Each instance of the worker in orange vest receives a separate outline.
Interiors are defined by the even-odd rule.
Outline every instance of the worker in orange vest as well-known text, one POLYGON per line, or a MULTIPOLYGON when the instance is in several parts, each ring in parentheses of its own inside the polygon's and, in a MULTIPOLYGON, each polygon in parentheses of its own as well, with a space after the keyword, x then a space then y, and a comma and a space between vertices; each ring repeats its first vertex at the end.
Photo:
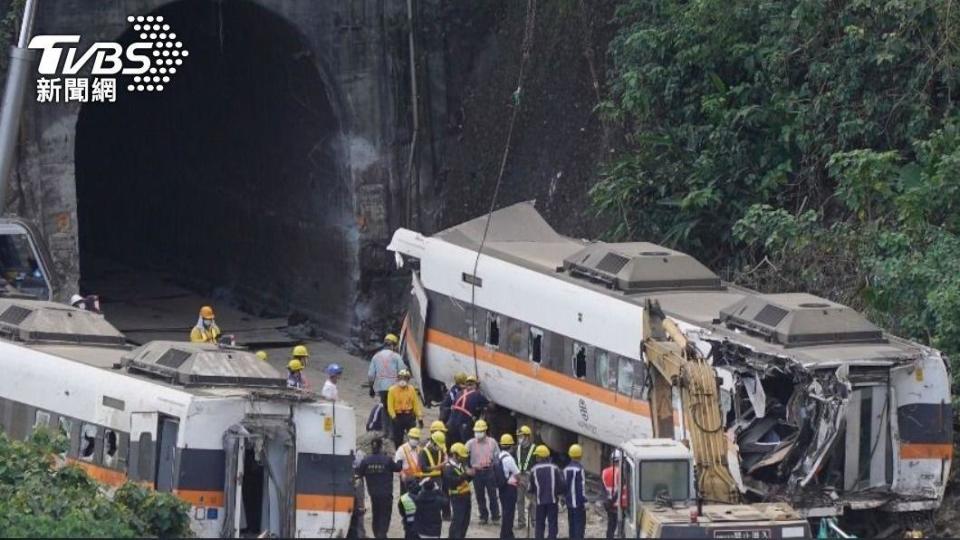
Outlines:
POLYGON ((420 466, 419 453, 418 449, 421 441, 421 430, 417 427, 412 427, 407 434, 407 442, 398 447, 394 457, 395 461, 400 466, 400 491, 401 495, 406 493, 409 480, 419 480, 422 476, 422 471, 420 466))
POLYGON ((602 471, 602 482, 605 489, 606 497, 604 503, 604 507, 607 513, 607 523, 606 538, 610 539, 614 538, 618 527, 619 513, 620 509, 625 508, 627 501, 627 492, 624 490, 620 490, 621 478, 621 469, 622 453, 619 449, 615 449, 611 456, 611 464, 602 471), (620 497, 616 497, 618 492, 620 492, 620 497))

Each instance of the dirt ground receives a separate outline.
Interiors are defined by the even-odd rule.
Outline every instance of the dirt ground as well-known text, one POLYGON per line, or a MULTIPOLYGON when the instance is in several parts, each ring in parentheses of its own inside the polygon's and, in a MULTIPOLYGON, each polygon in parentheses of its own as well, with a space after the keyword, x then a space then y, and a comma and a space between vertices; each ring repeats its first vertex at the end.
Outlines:
MULTIPOLYGON (((308 382, 314 390, 319 390, 325 379, 322 371, 330 362, 336 362, 344 366, 344 374, 338 386, 340 398, 355 408, 358 434, 364 434, 366 418, 374 403, 373 399, 368 397, 368 389, 362 386, 367 381, 368 360, 351 355, 342 349, 326 342, 311 342, 306 344, 312 355, 306 369, 308 382)), ((603 537, 606 525, 605 514, 597 504, 588 511, 587 537, 603 537)), ((475 498, 473 504, 473 516, 467 536, 471 538, 497 537, 499 533, 499 524, 479 525, 475 498)), ((289 348, 266 349, 269 363, 279 369, 285 370, 285 365, 288 360, 289 348)), ((394 509, 390 530, 390 537, 403 537, 403 532, 398 513, 394 509)), ((568 537, 566 513, 561 511, 559 521, 559 537, 563 538, 568 537)), ((426 409, 425 424, 437 418, 437 408, 426 409)), ((366 534, 371 535, 371 517, 369 509, 364 518, 366 534)), ((515 530, 516 538, 526 538, 526 530, 515 530)), ((399 495, 399 482, 395 478, 395 494, 399 495)), ((444 522, 443 533, 445 538, 449 522, 444 522)), ((531 527, 530 538, 534 534, 531 527)))

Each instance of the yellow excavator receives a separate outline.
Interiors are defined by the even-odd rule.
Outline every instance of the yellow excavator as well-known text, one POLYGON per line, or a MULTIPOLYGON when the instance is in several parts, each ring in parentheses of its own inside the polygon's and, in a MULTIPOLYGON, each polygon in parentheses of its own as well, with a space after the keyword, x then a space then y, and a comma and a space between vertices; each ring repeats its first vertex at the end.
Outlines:
POLYGON ((650 396, 655 438, 629 440, 621 444, 613 456, 619 462, 620 472, 614 500, 620 500, 620 536, 627 538, 720 538, 751 539, 812 538, 810 524, 786 502, 743 504, 728 462, 728 445, 721 415, 719 392, 715 371, 698 350, 689 342, 675 323, 665 317, 658 303, 648 300, 645 306, 643 356, 653 379, 650 396), (674 439, 674 390, 678 391, 687 438, 681 442, 674 439))

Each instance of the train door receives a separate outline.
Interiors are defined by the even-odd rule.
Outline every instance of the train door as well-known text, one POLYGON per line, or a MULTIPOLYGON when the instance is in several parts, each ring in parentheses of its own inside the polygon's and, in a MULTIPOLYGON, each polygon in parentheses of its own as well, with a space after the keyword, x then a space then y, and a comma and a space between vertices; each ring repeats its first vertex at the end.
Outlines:
POLYGON ((176 461, 176 446, 180 419, 155 412, 131 412, 130 449, 128 463, 129 477, 133 480, 152 484, 157 491, 171 492, 175 487, 176 461))
POLYGON ((295 435, 291 424, 284 418, 249 418, 239 425, 231 427, 224 435, 224 447, 227 458, 226 462, 225 509, 223 537, 235 537, 258 536, 265 534, 275 537, 292 537, 295 532, 295 498, 296 456, 295 435))

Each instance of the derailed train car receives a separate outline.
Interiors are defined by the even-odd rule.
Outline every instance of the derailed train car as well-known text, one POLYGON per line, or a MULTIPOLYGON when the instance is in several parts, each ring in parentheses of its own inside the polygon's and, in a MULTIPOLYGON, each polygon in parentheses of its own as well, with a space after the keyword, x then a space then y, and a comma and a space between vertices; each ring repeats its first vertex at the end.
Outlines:
POLYGON ((406 229, 397 230, 389 247, 412 272, 412 289, 404 333, 404 353, 428 398, 438 400, 442 384, 459 371, 479 374, 485 392, 498 407, 540 422, 548 439, 614 446, 630 438, 652 436, 655 422, 659 433, 685 438, 677 394, 672 407, 652 407, 648 400, 651 379, 642 360, 642 310, 646 299, 657 299, 665 312, 712 362, 720 378, 726 429, 737 453, 730 461, 742 492, 754 500, 789 500, 809 517, 841 514, 846 510, 877 509, 890 512, 924 511, 940 506, 952 459, 952 416, 947 363, 938 351, 888 335, 852 309, 809 294, 760 294, 726 282, 688 255, 650 243, 602 243, 573 239, 557 234, 528 202, 493 212, 481 255, 476 258, 488 217, 484 216, 427 237, 406 229), (662 418, 652 418, 651 410, 667 410, 662 418))
POLYGON ((99 315, 50 302, 19 299, 0 299, 0 428, 12 437, 23 438, 39 427, 58 429, 71 441, 65 459, 85 469, 94 478, 113 487, 130 480, 177 496, 190 504, 191 526, 198 537, 256 536, 265 532, 275 537, 344 537, 347 531, 353 506, 352 463, 355 441, 354 410, 345 404, 316 400, 286 389, 285 377, 247 351, 180 342, 151 342, 132 350, 124 345, 124 337, 99 315))

